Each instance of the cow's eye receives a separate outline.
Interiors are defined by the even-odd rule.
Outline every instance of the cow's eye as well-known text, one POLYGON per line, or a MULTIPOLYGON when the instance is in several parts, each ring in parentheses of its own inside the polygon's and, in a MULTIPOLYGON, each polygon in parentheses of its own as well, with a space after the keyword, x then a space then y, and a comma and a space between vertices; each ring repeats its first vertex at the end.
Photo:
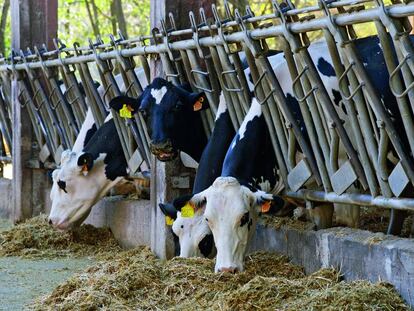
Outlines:
POLYGON ((61 180, 60 179, 57 183, 60 189, 62 190, 66 193, 67 193, 66 188, 66 182, 61 180))
POLYGON ((242 217, 240 221, 240 226, 244 226, 247 222, 248 224, 249 218, 249 212, 246 212, 242 217))
POLYGON ((175 111, 179 111, 181 108, 182 104, 179 100, 173 107, 172 110, 175 111))
POLYGON ((208 219, 208 218, 205 218, 206 222, 210 221, 208 219))

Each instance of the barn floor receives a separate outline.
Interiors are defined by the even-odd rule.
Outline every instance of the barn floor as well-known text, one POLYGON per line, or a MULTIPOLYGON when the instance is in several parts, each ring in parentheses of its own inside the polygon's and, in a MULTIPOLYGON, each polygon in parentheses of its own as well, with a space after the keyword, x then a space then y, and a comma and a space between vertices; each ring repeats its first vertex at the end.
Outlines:
MULTIPOLYGON (((76 272, 80 271, 93 262, 91 258, 82 258, 70 259, 66 258, 46 259, 23 259, 16 257, 0 257, 0 310, 22 310, 26 307, 36 298, 49 292, 76 272)), ((11 223, 0 218, 0 231, 7 229, 11 227, 11 223)))

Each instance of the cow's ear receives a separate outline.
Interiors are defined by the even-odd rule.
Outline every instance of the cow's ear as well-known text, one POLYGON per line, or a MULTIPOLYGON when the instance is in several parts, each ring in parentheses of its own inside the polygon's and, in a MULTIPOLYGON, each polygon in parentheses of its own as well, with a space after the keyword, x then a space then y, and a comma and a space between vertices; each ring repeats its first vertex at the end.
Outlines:
POLYGON ((88 153, 83 153, 83 154, 79 156, 77 163, 77 164, 84 176, 86 176, 91 169, 92 169, 94 162, 94 160, 92 154, 88 153))
POLYGON ((209 108, 209 104, 206 96, 204 92, 200 92, 202 93, 191 93, 189 96, 189 101, 192 107, 192 110, 195 112, 207 109, 209 108))
POLYGON ((284 206, 285 202, 282 197, 275 195, 269 194, 262 191, 258 191, 254 193, 255 201, 256 208, 258 212, 263 213, 272 213, 270 214, 276 213, 281 210, 284 206))
POLYGON ((110 107, 117 111, 120 115, 121 117, 126 118, 132 118, 132 115, 136 113, 138 111, 140 104, 140 98, 134 98, 122 95, 114 98, 109 103, 110 107))
POLYGON ((71 156, 75 154, 74 152, 73 152, 69 149, 65 150, 64 150, 61 155, 60 164, 62 165, 68 161, 71 157, 71 156))
MULTIPOLYGON (((159 207, 165 216, 170 218, 171 220, 175 220, 177 217, 177 211, 173 204, 169 203, 164 203, 166 204, 160 203, 159 202, 159 207)), ((167 225, 169 221, 167 218, 167 225)))

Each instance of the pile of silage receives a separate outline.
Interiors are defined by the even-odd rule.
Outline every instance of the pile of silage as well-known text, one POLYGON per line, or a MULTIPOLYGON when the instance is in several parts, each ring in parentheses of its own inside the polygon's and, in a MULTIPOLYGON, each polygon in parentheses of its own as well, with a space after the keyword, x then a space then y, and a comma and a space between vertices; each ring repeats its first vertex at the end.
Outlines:
POLYGON ((64 232, 58 231, 52 228, 47 222, 47 217, 43 215, 28 220, 0 233, 0 256, 17 256, 29 258, 44 258, 72 256, 106 256, 121 251, 121 250, 109 229, 103 228, 96 228, 90 225, 84 225, 72 231, 64 232))
POLYGON ((255 253, 247 258, 246 271, 238 274, 217 274, 213 273, 214 261, 207 259, 194 258, 190 259, 175 258, 169 261, 158 260, 146 247, 120 253, 109 261, 102 262, 73 277, 58 287, 49 295, 39 300, 32 308, 36 310, 212 310, 409 310, 392 287, 383 283, 373 284, 361 281, 347 283, 340 281, 339 274, 331 269, 324 269, 306 277, 301 268, 292 264, 283 256, 266 253, 255 253))

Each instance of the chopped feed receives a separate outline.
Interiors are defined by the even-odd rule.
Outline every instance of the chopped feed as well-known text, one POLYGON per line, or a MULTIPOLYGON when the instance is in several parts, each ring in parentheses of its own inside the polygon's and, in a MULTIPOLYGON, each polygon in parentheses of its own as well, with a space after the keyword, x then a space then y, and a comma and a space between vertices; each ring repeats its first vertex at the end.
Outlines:
POLYGON ((109 229, 97 228, 90 225, 83 225, 75 230, 66 232, 61 232, 54 229, 47 223, 47 217, 43 215, 28 220, 0 233, 0 256, 19 256, 29 258, 44 258, 74 256, 106 256, 121 250, 109 229))
POLYGON ((243 273, 231 274, 226 273, 218 274, 213 273, 214 261, 207 259, 193 258, 189 259, 177 258, 167 261, 158 260, 145 246, 133 250, 121 252, 109 260, 103 261, 89 268, 84 272, 73 277, 55 289, 51 294, 40 299, 29 308, 36 310, 213 310, 409 310, 392 286, 383 283, 373 284, 363 281, 358 281, 347 283, 340 280, 339 273, 332 269, 323 269, 307 277, 301 268, 290 263, 286 257, 275 254, 263 253, 256 253, 246 258, 246 269, 243 273))

